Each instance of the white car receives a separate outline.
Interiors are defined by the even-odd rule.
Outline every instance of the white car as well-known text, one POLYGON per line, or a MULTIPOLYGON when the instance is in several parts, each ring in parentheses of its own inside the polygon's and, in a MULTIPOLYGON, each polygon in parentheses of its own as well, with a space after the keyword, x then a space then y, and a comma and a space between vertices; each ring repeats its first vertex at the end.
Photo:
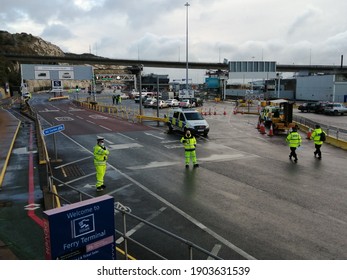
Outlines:
POLYGON ((170 99, 166 100, 166 102, 169 107, 178 107, 179 105, 179 101, 176 99, 170 99))

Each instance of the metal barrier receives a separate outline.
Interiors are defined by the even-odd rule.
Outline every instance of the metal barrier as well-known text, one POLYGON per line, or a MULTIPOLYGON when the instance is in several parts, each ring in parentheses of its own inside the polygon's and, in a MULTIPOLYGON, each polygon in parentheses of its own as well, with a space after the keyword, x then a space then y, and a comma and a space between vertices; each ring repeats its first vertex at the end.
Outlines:
POLYGON ((293 120, 296 122, 301 124, 309 128, 314 129, 316 124, 319 124, 323 130, 327 133, 327 135, 335 138, 339 140, 347 141, 347 131, 346 129, 342 129, 334 126, 330 126, 323 123, 320 123, 316 121, 310 120, 306 118, 299 116, 293 116, 293 120))
MULTIPOLYGON (((222 260, 223 259, 213 254, 188 240, 181 237, 171 232, 160 227, 141 218, 128 212, 125 207, 115 206, 115 218, 118 211, 122 216, 122 223, 123 229, 119 230, 115 229, 115 233, 119 235, 124 240, 124 244, 123 249, 116 247, 117 251, 123 254, 126 260, 130 259, 134 259, 128 252, 128 247, 129 241, 157 257, 164 260, 168 259, 161 254, 153 250, 147 246, 140 242, 130 237, 129 233, 127 230, 127 219, 131 218, 169 237, 186 245, 187 247, 187 259, 193 260, 194 254, 194 250, 203 254, 211 258, 218 260, 222 260)), ((63 182, 57 178, 51 175, 51 180, 56 182, 78 193, 79 201, 83 201, 85 197, 87 199, 94 197, 89 194, 79 190, 63 182)), ((67 204, 71 204, 78 201, 70 201, 69 199, 65 198, 57 193, 51 192, 51 195, 56 196, 67 204)))

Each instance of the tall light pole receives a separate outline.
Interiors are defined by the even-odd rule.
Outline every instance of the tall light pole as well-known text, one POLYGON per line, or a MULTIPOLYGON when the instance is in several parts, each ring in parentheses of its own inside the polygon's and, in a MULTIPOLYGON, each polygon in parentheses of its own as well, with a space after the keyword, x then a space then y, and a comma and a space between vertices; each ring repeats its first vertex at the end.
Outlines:
POLYGON ((186 88, 188 94, 188 9, 190 5, 187 1, 185 5, 186 7, 186 88))

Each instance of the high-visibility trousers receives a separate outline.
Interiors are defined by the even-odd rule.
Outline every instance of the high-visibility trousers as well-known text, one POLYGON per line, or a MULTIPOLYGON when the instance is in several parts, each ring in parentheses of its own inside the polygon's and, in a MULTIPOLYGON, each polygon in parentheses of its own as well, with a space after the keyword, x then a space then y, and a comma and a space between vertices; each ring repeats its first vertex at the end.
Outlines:
POLYGON ((188 165, 189 165, 190 161, 191 159, 194 165, 195 164, 197 163, 196 152, 195 150, 191 151, 185 151, 185 164, 188 165))
POLYGON ((100 187, 100 186, 104 185, 104 178, 106 171, 106 165, 95 165, 96 171, 96 187, 100 187))

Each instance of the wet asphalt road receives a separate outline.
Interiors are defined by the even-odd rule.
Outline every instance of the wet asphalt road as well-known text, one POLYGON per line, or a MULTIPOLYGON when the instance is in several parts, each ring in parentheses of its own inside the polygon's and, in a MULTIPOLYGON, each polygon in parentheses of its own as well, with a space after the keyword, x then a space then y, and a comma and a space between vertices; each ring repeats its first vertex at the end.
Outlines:
MULTIPOLYGON (((105 181, 108 186, 106 193, 113 195, 116 202, 127 207, 134 214, 193 242, 225 259, 345 259, 347 242, 345 235, 347 228, 346 183, 346 152, 328 145, 323 146, 323 161, 318 161, 313 156, 313 142, 304 139, 299 155, 299 161, 296 165, 288 159, 289 149, 285 142, 285 135, 272 136, 262 135, 256 130, 257 116, 251 115, 232 114, 232 105, 222 103, 205 103, 206 111, 210 108, 217 113, 205 116, 211 127, 208 139, 199 138, 197 152, 200 165, 199 169, 184 170, 184 154, 179 142, 181 134, 168 134, 165 126, 149 123, 145 126, 130 124, 108 116, 100 117, 94 112, 72 106, 68 100, 47 103, 46 96, 42 95, 31 103, 40 115, 44 127, 63 122, 67 130, 56 135, 58 157, 63 160, 54 164, 55 175, 66 183, 95 196, 95 176, 90 152, 95 143, 96 135, 104 136, 111 153, 105 181)), ((183 259, 186 249, 146 228, 137 226, 138 222, 130 220, 128 229, 135 229, 133 236, 158 250, 169 259, 183 259)), ((149 259, 153 257, 134 247, 130 247, 136 258, 149 259)), ((73 196, 65 186, 58 184, 58 189, 72 200, 73 196)), ((52 136, 46 138, 50 154, 55 154, 52 136)), ((122 105, 132 104, 133 100, 123 100, 122 105)), ((116 225, 122 225, 118 217, 116 225)), ((197 258, 207 258, 199 254, 197 258)))

